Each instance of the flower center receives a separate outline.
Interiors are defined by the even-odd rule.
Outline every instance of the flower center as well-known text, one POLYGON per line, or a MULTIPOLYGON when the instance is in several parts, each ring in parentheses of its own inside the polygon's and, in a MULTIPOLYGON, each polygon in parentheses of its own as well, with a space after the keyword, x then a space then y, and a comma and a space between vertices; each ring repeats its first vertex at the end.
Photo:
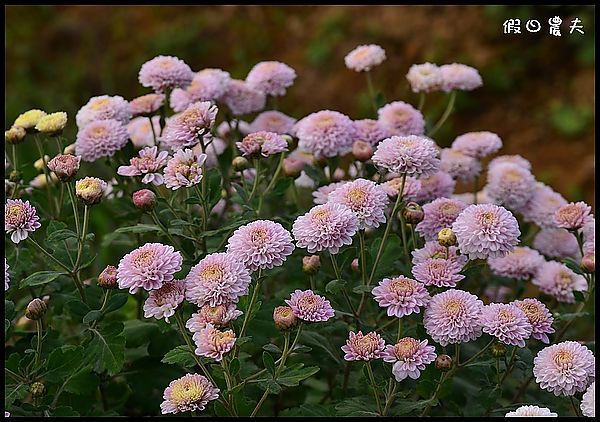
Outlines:
POLYGON ((409 294, 413 292, 413 284, 409 279, 403 278, 398 278, 393 280, 391 284, 391 288, 395 293, 404 295, 409 294))
POLYGON ((538 322, 542 320, 544 316, 541 310, 536 304, 532 303, 529 303, 525 304, 521 304, 520 308, 526 315, 530 323, 534 323, 538 322))
POLYGON ((197 383, 185 380, 181 383, 179 383, 174 386, 171 393, 172 400, 179 406, 188 404, 197 401, 201 399, 204 392, 202 386, 197 383))
POLYGON ((509 323, 514 321, 515 317, 513 313, 508 310, 504 309, 498 313, 498 320, 503 323, 509 323))
POLYGON ((136 266, 145 268, 149 266, 150 266, 155 257, 155 252, 151 250, 144 250, 137 253, 133 260, 136 266))
POLYGON ((495 223, 496 220, 495 215, 493 212, 484 212, 480 214, 479 218, 481 223, 487 226, 490 226, 495 223))
POLYGON ((323 208, 316 210, 313 214, 313 219, 319 222, 323 222, 327 220, 329 217, 331 213, 328 209, 324 208, 323 208))
POLYGON ((90 106, 91 109, 96 110, 97 110, 105 106, 109 103, 109 99, 105 98, 101 99, 98 99, 93 102, 92 103, 90 106))
POLYGON ((171 61, 167 59, 162 59, 164 60, 160 60, 159 63, 158 63, 161 68, 168 69, 173 67, 174 65, 175 64, 171 61))
POLYGON ((358 206, 364 204, 367 196, 365 191, 363 189, 359 188, 353 188, 348 191, 347 198, 351 205, 354 206, 358 206))
POLYGON ((318 307, 319 303, 318 298, 313 295, 307 295, 309 296, 304 296, 299 299, 298 302, 299 307, 300 307, 305 310, 311 311, 315 311, 318 307))
POLYGON ((316 122, 318 126, 323 127, 328 126, 333 124, 334 120, 332 117, 328 116, 322 116, 316 122))
POLYGON ((563 289, 568 289, 571 285, 573 281, 570 274, 564 271, 561 271, 558 276, 556 282, 557 286, 563 289))
POLYGON ((204 279, 209 282, 214 282, 218 281, 222 279, 224 275, 224 271, 221 265, 216 264, 212 264, 207 266, 201 271, 200 276, 204 279))
POLYGON ((565 350, 561 350, 557 352, 556 352, 553 359, 556 365, 563 368, 568 367, 570 367, 573 362, 574 355, 571 351, 565 350))
POLYGON ((5 212, 5 218, 8 223, 14 225, 21 223, 25 220, 25 214, 24 207, 19 204, 12 204, 8 206, 5 212))
POLYGON ((100 127, 96 127, 91 130, 91 135, 94 137, 101 137, 105 136, 106 132, 106 128, 102 126, 98 126, 100 127))
POLYGON ((454 317, 461 315, 464 311, 464 306, 460 301, 456 300, 450 300, 445 303, 444 307, 447 314, 454 317))
POLYGON ((398 359, 407 359, 412 357, 418 349, 419 343, 418 341, 414 339, 409 337, 405 337, 398 342, 395 346, 395 354, 398 359))
POLYGON ((510 170, 506 172, 505 172, 503 176, 508 182, 517 182, 521 180, 522 179, 521 175, 518 171, 514 170, 510 170))
POLYGON ((267 230, 264 228, 257 228, 253 230, 251 234, 251 238, 252 242, 260 243, 264 243, 268 236, 267 230))
POLYGON ((458 209, 457 205, 453 203, 449 202, 442 204, 439 209, 440 209, 441 213, 447 216, 450 215, 454 215, 457 213, 458 209))

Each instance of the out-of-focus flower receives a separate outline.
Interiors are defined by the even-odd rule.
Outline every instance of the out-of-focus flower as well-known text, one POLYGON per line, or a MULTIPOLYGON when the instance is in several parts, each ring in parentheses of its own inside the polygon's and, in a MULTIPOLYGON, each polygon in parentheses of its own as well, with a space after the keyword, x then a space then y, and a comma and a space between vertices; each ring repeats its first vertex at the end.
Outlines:
POLYGON ((483 85, 482 79, 477 69, 463 64, 454 63, 440 66, 441 80, 442 78, 441 85, 443 91, 448 92, 455 90, 471 91, 483 85))
POLYGON ((217 106, 207 101, 191 103, 183 112, 169 119, 161 137, 162 142, 175 151, 198 144, 202 139, 205 144, 210 135, 211 128, 214 124, 218 110, 217 106))
POLYGON ((36 210, 29 202, 28 200, 24 201, 20 199, 7 199, 5 206, 5 231, 7 234, 11 234, 11 239, 13 243, 17 244, 28 237, 30 233, 32 233, 41 226, 36 210))
POLYGON ((584 392, 594 379, 595 375, 595 359, 591 351, 585 346, 573 341, 565 341, 560 343, 549 346, 541 350, 534 359, 533 373, 536 381, 541 388, 553 393, 556 396, 571 396, 578 392, 584 392))
POLYGON ((494 133, 485 131, 478 132, 470 132, 459 136, 452 142, 452 149, 459 151, 469 156, 479 159, 495 153, 502 147, 502 141, 498 135, 494 133))
POLYGON ((349 333, 349 337, 346 341, 346 344, 341 347, 341 350, 345 353, 343 358, 347 361, 359 361, 357 360, 369 361, 375 359, 379 359, 385 347, 385 342, 377 332, 370 332, 363 335, 362 331, 355 333, 351 331, 349 333))
POLYGON ((67 123, 67 113, 63 112, 55 112, 44 116, 39 120, 35 126, 36 130, 49 136, 53 136, 61 134, 67 123))
POLYGON ((556 192, 548 186, 540 182, 536 182, 534 188, 529 194, 529 198, 525 205, 517 210, 522 214, 525 221, 532 222, 543 228, 556 228, 553 218, 555 211, 567 203, 563 196, 556 192))
POLYGON ((344 154, 351 150, 352 145, 355 139, 355 130, 353 122, 349 117, 336 111, 325 110, 310 114, 296 123, 295 129, 296 135, 299 139, 298 144, 299 148, 314 155, 317 159, 325 157, 331 157, 344 154))
POLYGON ((544 257, 537 251, 528 247, 515 247, 515 249, 504 257, 496 258, 489 258, 488 261, 490 268, 495 274, 500 276, 520 280, 529 280, 536 273, 538 269, 545 261, 544 257))
POLYGON ((75 193, 78 199, 86 205, 91 206, 100 203, 103 197, 107 192, 107 183, 101 179, 93 177, 85 177, 85 178, 77 180, 75 186, 75 193))
POLYGON ((309 256, 304 256, 302 260, 302 269, 304 273, 311 275, 317 274, 321 266, 320 261, 320 257, 317 255, 311 255, 309 256))
POLYGON ((394 278, 384 278, 372 291, 375 300, 381 308, 387 308, 387 315, 400 318, 415 313, 420 313, 420 308, 427 305, 431 298, 428 293, 423 284, 409 278, 403 276, 399 276, 394 278))
POLYGON ((5 143, 15 145, 24 141, 26 135, 26 131, 23 127, 17 126, 12 126, 9 130, 5 131, 5 143))
POLYGON ((456 182, 450 174, 440 170, 429 176, 420 178, 421 186, 416 196, 415 201, 422 204, 429 202, 442 197, 448 198, 452 197, 456 184, 456 182))
POLYGON ((295 315, 301 320, 311 322, 323 322, 328 320, 334 316, 335 312, 331 306, 330 302, 324 297, 316 294, 311 290, 307 290, 303 291, 296 289, 291 295, 290 299, 284 302, 291 307, 295 315))
POLYGON ((536 299, 532 298, 526 298, 522 300, 511 302, 524 312, 532 326, 532 337, 548 344, 550 341, 547 335, 555 332, 554 328, 552 328, 553 318, 547 307, 543 303, 536 299))
POLYGON ((372 159, 374 164, 391 172, 413 176, 420 176, 424 177, 432 175, 438 170, 440 165, 439 152, 434 142, 430 139, 425 137, 412 135, 408 136, 393 136, 379 143, 372 159))
POLYGON ((448 173, 454 178, 466 183, 474 180, 481 173, 481 164, 479 160, 473 157, 471 157, 459 151, 449 148, 442 149, 440 154, 441 162, 440 169, 448 173))
POLYGON ((165 283, 174 280, 174 274, 181 270, 182 260, 182 255, 171 246, 158 243, 147 243, 127 254, 120 260, 117 271, 117 279, 120 289, 128 288, 131 293, 135 293, 140 288, 147 290, 159 289, 165 283))
POLYGON ((304 161, 292 157, 288 157, 284 159, 282 168, 283 172, 286 177, 298 178, 301 174, 306 164, 304 161))
POLYGON ((537 405, 525 405, 520 407, 513 411, 506 413, 505 417, 558 417, 558 414, 553 412, 548 408, 536 406, 537 405))
POLYGON ((423 135, 425 130, 425 120, 421 112, 416 109, 411 105, 402 101, 395 101, 381 107, 378 111, 378 120, 389 134, 393 136, 423 135))
POLYGON ((489 169, 488 173, 486 190, 489 196, 497 203, 511 209, 517 210, 524 206, 531 197, 531 193, 535 187, 535 179, 531 172, 518 165, 509 163, 499 164, 489 169))
POLYGON ((262 131, 273 132, 279 134, 295 134, 294 126, 297 120, 281 112, 273 110, 265 111, 256 116, 256 117, 249 127, 251 132, 258 132, 262 131))
POLYGON ((358 140, 353 143, 352 149, 352 153, 356 160, 363 162, 367 161, 372 157, 373 153, 373 149, 371 145, 367 142, 358 140))
POLYGON ((554 258, 564 258, 566 257, 579 258, 580 254, 576 236, 565 229, 543 229, 537 233, 533 241, 533 247, 547 257, 554 258))
POLYGON ((241 151, 243 156, 250 157, 257 157, 261 155, 266 157, 287 151, 288 144, 282 136, 273 132, 261 131, 263 132, 258 132, 252 133, 244 137, 241 142, 236 142, 237 148, 241 151))
POLYGON ((328 197, 328 202, 341 204, 346 206, 352 210, 358 219, 358 228, 362 230, 366 228, 377 228, 380 224, 386 221, 385 211, 389 202, 388 197, 384 190, 374 182, 366 179, 359 178, 351 182, 344 184, 333 191, 328 197))
POLYGON ((162 106, 165 100, 164 95, 160 94, 153 93, 149 94, 143 95, 134 99, 129 102, 129 108, 130 112, 133 117, 140 116, 150 116, 159 110, 162 106))
POLYGON ((351 209, 344 205, 335 203, 326 203, 326 204, 315 206, 307 213, 297 218, 292 227, 292 231, 298 247, 307 249, 309 253, 315 253, 326 249, 332 254, 336 254, 343 245, 350 245, 352 242, 352 238, 356 233, 358 229, 358 219, 351 209))
POLYGON ((401 189, 402 191, 402 198, 407 201, 415 201, 418 196, 421 186, 421 181, 413 177, 407 176, 404 182, 404 186, 402 186, 402 177, 394 177, 387 181, 381 184, 381 186, 388 195, 392 198, 396 198, 401 189))
POLYGON ((132 143, 135 148, 138 149, 155 145, 160 133, 160 116, 154 116, 150 119, 146 117, 137 117, 131 120, 127 126, 127 130, 132 143), (152 128, 154 128, 154 133, 152 129, 152 128))
POLYGON ((186 323, 186 327, 190 332, 194 333, 198 332, 205 327, 207 323, 209 323, 216 327, 221 327, 236 319, 243 314, 242 312, 237 309, 235 304, 230 303, 213 306, 207 305, 202 306, 198 312, 194 313, 186 323))
POLYGON ((494 336, 501 342, 505 344, 520 347, 525 347, 525 340, 531 336, 533 328, 526 314, 518 307, 512 304, 492 303, 483 307, 480 319, 483 332, 494 336))
POLYGON ((190 84, 194 75, 190 67, 182 60, 176 57, 159 55, 143 64, 140 69, 138 79, 142 86, 151 88, 158 93, 162 93, 175 88, 184 88, 190 84))
POLYGON ((173 316, 178 307, 183 301, 185 297, 185 282, 178 280, 174 280, 165 283, 159 288, 149 292, 149 295, 143 306, 144 316, 147 318, 153 317, 157 319, 161 319, 164 318, 168 323, 169 317, 173 316))
POLYGON ((246 82, 242 80, 232 79, 228 85, 226 90, 221 99, 231 111, 233 115, 238 116, 259 111, 265 107, 266 101, 266 94, 249 86, 246 82))
POLYGON ((541 291, 554 297, 560 302, 571 303, 575 302, 574 291, 586 291, 588 286, 584 277, 575 273, 564 264, 554 261, 548 261, 541 265, 532 281, 533 284, 539 287, 541 291))
POLYGON ((257 64, 251 69, 246 78, 247 84, 252 88, 272 96, 281 96, 285 95, 287 88, 292 85, 296 77, 296 72, 289 66, 283 63, 275 61, 264 61, 257 64))
POLYGON ((122 96, 113 96, 103 95, 90 98, 88 102, 76 113, 76 122, 80 131, 93 122, 104 120, 114 120, 118 122, 122 125, 126 125, 129 121, 131 117, 129 109, 129 104, 122 96))
POLYGON ((590 217, 591 207, 584 202, 581 201, 576 203, 570 203, 562 206, 555 211, 554 216, 554 222, 559 228, 563 228, 569 230, 577 230, 583 227, 590 217))
POLYGON ((425 369, 426 365, 431 363, 436 360, 435 346, 429 346, 427 340, 418 340, 411 337, 404 337, 398 341, 395 345, 387 345, 382 355, 384 362, 393 363, 392 371, 397 382, 400 382, 408 377, 415 379, 419 378, 420 372, 425 369))
POLYGON ((128 136, 127 128, 119 121, 112 119, 98 120, 90 122, 78 132, 75 144, 76 148, 76 155, 81 156, 83 161, 92 162, 103 157, 111 157, 119 150, 127 144, 128 136))
POLYGON ((532 167, 530 162, 522 156, 518 155, 501 155, 503 156, 498 156, 491 160, 488 164, 488 170, 490 170, 497 165, 504 164, 513 164, 523 168, 523 169, 531 171, 532 167))
POLYGON ((431 63, 427 62, 423 64, 414 64, 410 67, 406 77, 414 93, 436 91, 440 89, 442 81, 442 75, 438 66, 431 63))
POLYGON ((416 227, 416 231, 426 240, 433 240, 437 239, 438 234, 441 229, 451 227, 454 222, 460 213, 466 208, 466 204, 457 200, 449 198, 438 198, 427 204, 423 205, 424 218, 416 227))
POLYGON ((456 287, 457 283, 464 279, 465 275, 459 274, 462 270, 462 266, 458 261, 441 258, 429 258, 413 266, 412 271, 413 276, 420 282, 427 286, 433 285, 439 287, 456 287))
POLYGON ((8 264, 6 257, 5 260, 5 291, 8 290, 9 286, 10 276, 8 271, 10 267, 8 264))
POLYGON ((203 176, 202 170, 202 166, 207 157, 207 154, 195 154, 193 150, 189 149, 177 150, 172 158, 168 161, 164 171, 164 177, 165 187, 176 190, 182 187, 190 187, 200 183, 203 176))
POLYGON ((385 50, 381 46, 373 44, 367 45, 360 45, 347 54, 344 59, 346 67, 357 72, 368 72, 374 67, 382 63, 386 58, 385 50))
POLYGON ((33 129, 41 119, 47 115, 47 112, 37 109, 33 109, 25 112, 19 115, 13 123, 13 127, 20 127, 26 131, 29 131, 33 129))
POLYGON ((367 119, 360 120, 354 120, 355 135, 355 139, 361 141, 365 142, 373 146, 377 145, 380 141, 390 136, 390 134, 388 131, 379 120, 367 119))
POLYGON ((188 374, 176 380, 170 382, 169 386, 165 390, 163 396, 164 400, 160 406, 162 414, 200 411, 204 410, 207 403, 218 398, 220 390, 213 385, 206 377, 198 374, 188 374))
POLYGON ((334 182, 327 185, 323 186, 312 192, 312 196, 314 197, 313 202, 316 204, 323 204, 327 203, 329 199, 329 195, 338 188, 349 182, 347 181, 342 181, 338 182, 334 182))
POLYGON ((463 255, 458 255, 458 248, 454 246, 447 247, 440 245, 438 241, 427 241, 423 248, 412 250, 412 262, 413 266, 432 258, 441 258, 456 261, 461 267, 465 265, 467 261, 467 257, 463 255))
POLYGON ((214 68, 207 68, 200 71, 195 74, 190 85, 186 88, 186 92, 190 95, 192 102, 197 101, 215 101, 220 99, 226 91, 231 79, 229 72, 214 68))
POLYGON ((161 169, 167 164, 168 156, 168 152, 164 151, 158 152, 158 147, 155 146, 151 147, 146 147, 139 152, 139 157, 131 158, 129 166, 120 166, 117 170, 117 174, 124 176, 137 176, 144 175, 141 183, 159 185, 163 184, 163 176, 161 173, 161 169))
POLYGON ((587 389, 582 398, 580 405, 581 411, 583 416, 590 417, 595 417, 595 380, 587 389))

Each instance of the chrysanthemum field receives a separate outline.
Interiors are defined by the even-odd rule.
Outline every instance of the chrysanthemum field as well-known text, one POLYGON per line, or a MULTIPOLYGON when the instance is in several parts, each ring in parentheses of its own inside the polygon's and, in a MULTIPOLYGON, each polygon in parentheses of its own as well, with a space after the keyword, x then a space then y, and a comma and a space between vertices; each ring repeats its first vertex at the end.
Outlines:
POLYGON ((504 153, 503 127, 485 127, 469 132, 452 125, 452 143, 441 147, 435 138, 456 115, 456 98, 476 97, 487 86, 478 69, 468 63, 418 63, 406 66, 397 83, 408 86, 411 96, 399 99, 379 90, 378 72, 389 62, 386 47, 366 39, 337 64, 360 80, 370 108, 367 119, 320 107, 305 115, 289 115, 279 104, 302 75, 286 63, 265 56, 241 80, 220 68, 193 69, 183 58, 161 54, 146 59, 132 84, 140 84, 145 94, 127 99, 115 92, 92 96, 73 114, 29 106, 5 131, 5 416, 11 416, 461 416, 595 416, 595 220, 591 204, 569 200, 539 178, 528 151, 520 155, 504 153), (24 176, 23 169, 33 166, 39 173, 33 180, 24 176), (90 223, 99 209, 107 209, 100 222, 90 223))

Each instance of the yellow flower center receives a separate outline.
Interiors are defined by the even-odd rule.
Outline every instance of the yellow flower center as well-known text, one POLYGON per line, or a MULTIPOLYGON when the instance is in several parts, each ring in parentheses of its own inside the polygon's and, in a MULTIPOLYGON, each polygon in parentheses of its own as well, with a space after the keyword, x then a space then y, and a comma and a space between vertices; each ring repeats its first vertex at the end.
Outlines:
POLYGON ((148 267, 153 261, 155 257, 155 252, 151 250, 144 250, 137 253, 133 260, 137 267, 148 267))
POLYGON ((329 217, 331 213, 329 210, 325 208, 321 208, 313 213, 313 219, 319 221, 317 222, 322 222, 326 221, 329 217))
POLYGON ((526 303, 519 306, 521 310, 525 313, 530 323, 535 323, 541 321, 544 317, 543 313, 539 306, 534 303, 526 303))
POLYGON ((106 128, 102 126, 97 126, 99 127, 94 127, 91 131, 91 135, 95 137, 103 137, 106 133, 106 128))
POLYGON ((175 384, 171 392, 171 398, 175 403, 178 406, 184 405, 198 401, 202 398, 204 391, 201 384, 194 382, 195 381, 182 380, 182 382, 175 384))
POLYGON ((365 202, 367 195, 365 191, 363 189, 359 188, 353 188, 348 191, 347 198, 350 203, 352 206, 356 206, 363 205, 365 202))
POLYGON ((515 318, 514 314, 508 310, 504 309, 498 313, 498 318, 502 323, 506 323, 513 322, 515 318))
POLYGON ((263 228, 257 228, 252 231, 251 236, 251 240, 254 242, 262 243, 267 239, 268 235, 267 231, 263 228))
POLYGON ((405 337, 398 342, 395 347, 395 354, 398 359, 406 359, 412 357, 417 350, 419 346, 419 342, 414 339, 409 337, 405 337))
POLYGON ((450 300, 445 303, 445 310, 448 315, 453 316, 457 316, 461 315, 464 311, 464 308, 463 303, 457 300, 450 300))
POLYGON ((413 285, 411 281, 409 279, 403 278, 397 278, 392 281, 391 286, 390 286, 393 291, 399 294, 403 294, 412 293, 413 289, 413 285))
POLYGON ((104 107, 109 104, 109 99, 107 98, 100 98, 102 99, 97 99, 93 101, 90 105, 90 107, 92 110, 96 110, 100 109, 104 107))
POLYGON ((200 274, 202 278, 210 282, 220 281, 224 275, 224 271, 221 265, 217 264, 213 264, 206 267, 202 270, 200 274))
POLYGON ((554 356, 554 362, 559 366, 567 366, 573 363, 574 354, 570 351, 566 350, 561 350, 557 352, 556 352, 554 356))

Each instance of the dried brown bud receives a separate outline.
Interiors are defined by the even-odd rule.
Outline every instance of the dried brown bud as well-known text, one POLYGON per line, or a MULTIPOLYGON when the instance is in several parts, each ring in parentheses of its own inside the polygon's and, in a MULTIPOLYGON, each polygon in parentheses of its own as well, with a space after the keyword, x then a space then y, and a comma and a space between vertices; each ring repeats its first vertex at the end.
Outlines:
POLYGON ((449 228, 444 228, 439 231, 438 236, 438 241, 441 246, 449 247, 451 246, 455 246, 457 242, 456 236, 453 231, 449 228))
POLYGON ((435 367, 439 370, 443 372, 449 371, 452 367, 453 361, 452 363, 452 358, 448 355, 444 354, 438 355, 435 361, 435 367))
POLYGON ((414 202, 408 202, 402 211, 403 218, 404 218, 407 224, 415 225, 422 221, 424 217, 424 212, 421 206, 414 202))
POLYGON ((294 327, 297 322, 297 318, 294 314, 292 308, 288 306, 279 306, 274 309, 273 318, 276 328, 280 330, 288 330, 294 327))
POLYGON ((498 358, 503 357, 506 353, 506 346, 503 344, 498 342, 494 342, 490 347, 490 351, 493 357, 498 358))
POLYGON ((43 317, 47 310, 47 306, 45 302, 41 299, 35 298, 28 304, 25 311, 25 315, 28 319, 33 320, 38 320, 43 317))
POLYGON ((40 382, 34 382, 29 386, 29 390, 33 398, 39 398, 44 396, 45 392, 45 385, 40 382))

